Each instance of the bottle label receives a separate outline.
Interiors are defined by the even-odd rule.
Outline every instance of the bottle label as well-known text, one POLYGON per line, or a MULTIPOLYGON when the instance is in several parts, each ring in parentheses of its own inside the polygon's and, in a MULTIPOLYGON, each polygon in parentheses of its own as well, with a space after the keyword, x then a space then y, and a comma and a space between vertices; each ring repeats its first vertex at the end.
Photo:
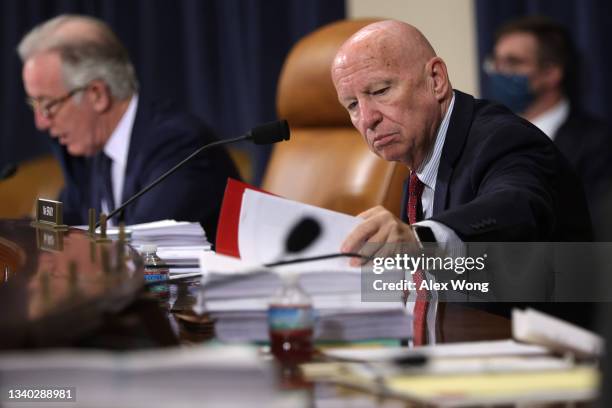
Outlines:
POLYGON ((144 277, 145 281, 161 281, 168 280, 168 274, 166 273, 149 273, 145 272, 144 277))
POLYGON ((270 330, 294 330, 311 329, 314 323, 313 310, 311 306, 270 306, 268 313, 268 321, 270 330))

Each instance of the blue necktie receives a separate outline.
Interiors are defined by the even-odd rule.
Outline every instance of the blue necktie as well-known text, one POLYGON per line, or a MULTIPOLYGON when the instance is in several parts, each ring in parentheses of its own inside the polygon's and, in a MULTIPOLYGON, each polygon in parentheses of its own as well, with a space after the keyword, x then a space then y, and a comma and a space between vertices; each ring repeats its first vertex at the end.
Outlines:
POLYGON ((101 212, 102 208, 102 201, 106 202, 107 207, 109 212, 113 211, 115 206, 113 192, 111 170, 112 160, 104 152, 100 152, 96 158, 96 178, 95 182, 98 192, 97 208, 101 212))

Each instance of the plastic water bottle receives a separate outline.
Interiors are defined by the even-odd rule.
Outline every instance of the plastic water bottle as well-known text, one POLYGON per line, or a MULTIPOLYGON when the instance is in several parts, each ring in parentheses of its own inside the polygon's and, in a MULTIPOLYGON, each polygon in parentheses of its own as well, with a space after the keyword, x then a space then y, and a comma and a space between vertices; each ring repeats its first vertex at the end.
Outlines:
POLYGON ((163 300, 167 299, 169 296, 169 286, 166 281, 169 279, 169 268, 164 267, 165 263, 157 254, 157 245, 153 244, 144 244, 141 249, 144 260, 144 273, 145 281, 150 282, 160 282, 159 284, 151 285, 149 286, 150 290, 158 299, 163 300))
POLYGON ((286 363, 298 363, 310 360, 312 356, 313 344, 314 315, 311 300, 298 283, 298 275, 294 274, 281 275, 283 282, 281 290, 274 296, 269 305, 268 312, 269 335, 272 354, 280 361, 286 363))

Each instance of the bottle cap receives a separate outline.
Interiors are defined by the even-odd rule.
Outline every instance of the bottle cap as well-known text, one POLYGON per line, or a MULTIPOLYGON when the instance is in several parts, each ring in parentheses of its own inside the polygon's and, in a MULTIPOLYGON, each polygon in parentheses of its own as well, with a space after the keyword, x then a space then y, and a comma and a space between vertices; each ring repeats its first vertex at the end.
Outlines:
POLYGON ((299 282, 300 274, 294 271, 284 271, 278 275, 280 276, 280 277, 282 281, 285 285, 295 285, 299 282))
POLYGON ((142 244, 141 251, 143 253, 155 253, 157 250, 157 245, 155 244, 144 244, 143 246, 142 244))

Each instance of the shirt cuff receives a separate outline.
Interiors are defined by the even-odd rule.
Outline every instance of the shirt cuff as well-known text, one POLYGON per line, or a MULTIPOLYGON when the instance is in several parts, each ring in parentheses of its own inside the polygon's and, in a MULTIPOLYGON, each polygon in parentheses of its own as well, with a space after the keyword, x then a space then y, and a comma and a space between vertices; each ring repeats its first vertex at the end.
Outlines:
POLYGON ((465 244, 453 230, 447 226, 439 222, 431 220, 426 220, 415 223, 414 225, 428 227, 431 229, 437 242, 441 249, 451 256, 462 256, 465 252, 465 244))

